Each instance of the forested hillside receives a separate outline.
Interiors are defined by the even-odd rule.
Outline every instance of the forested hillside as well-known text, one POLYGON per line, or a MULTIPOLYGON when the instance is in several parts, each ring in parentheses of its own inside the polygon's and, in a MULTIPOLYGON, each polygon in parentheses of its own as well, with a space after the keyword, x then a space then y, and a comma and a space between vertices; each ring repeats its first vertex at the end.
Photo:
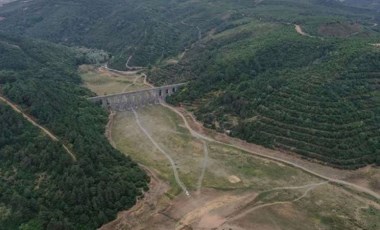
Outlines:
POLYGON ((365 42, 361 44, 357 40, 341 45, 339 41, 311 40, 301 37, 293 37, 276 41, 269 41, 273 44, 255 50, 252 54, 247 53, 235 59, 234 54, 241 55, 245 46, 233 48, 233 55, 224 49, 224 55, 214 59, 200 59, 197 66, 198 74, 188 88, 170 100, 174 103, 187 102, 194 106, 198 118, 204 122, 206 126, 230 133, 234 136, 270 147, 297 152, 305 156, 327 162, 339 167, 358 167, 376 162, 379 164, 379 145, 380 111, 379 84, 380 50, 369 45, 365 42))
POLYGON ((372 17, 379 17, 375 11, 371 12, 368 8, 355 8, 346 6, 334 0, 269 0, 261 1, 247 0, 233 1, 223 0, 219 1, 211 0, 192 1, 188 0, 143 0, 94 0, 35 0, 31 1, 17 1, 0 8, 0 15, 3 19, 0 23, 0 30, 17 35, 29 36, 44 39, 69 45, 82 45, 87 47, 103 49, 112 52, 114 56, 109 65, 123 70, 129 57, 133 56, 129 64, 143 66, 158 64, 157 61, 176 55, 188 48, 200 38, 205 37, 210 33, 220 32, 252 19, 289 23, 298 23, 307 24, 311 30, 320 22, 351 21, 359 20, 368 24, 372 17))
POLYGON ((240 138, 269 147, 298 153, 310 159, 316 159, 338 167, 355 168, 374 163, 380 164, 380 97, 379 90, 380 50, 376 44, 380 37, 378 31, 372 26, 365 27, 366 21, 361 22, 360 31, 349 33, 349 25, 354 22, 344 21, 326 23, 326 18, 316 18, 309 24, 301 24, 307 33, 303 35, 296 33, 293 23, 284 24, 269 20, 264 22, 253 19, 234 25, 222 32, 213 34, 201 41, 176 64, 164 64, 159 68, 153 68, 150 75, 156 82, 163 83, 174 81, 191 81, 187 88, 169 101, 173 103, 185 102, 193 108, 198 118, 207 126, 240 138), (327 34, 320 31, 342 30, 346 33, 327 34), (321 30, 321 27, 334 29, 321 30))
MULTIPOLYGON (((104 135, 104 131, 107 120, 107 113, 103 110, 87 101, 86 97, 90 95, 89 91, 79 86, 80 79, 76 72, 76 65, 88 60, 87 54, 75 49, 40 41, 5 36, 0 35, 0 93, 19 105, 27 113, 31 115, 41 124, 58 136, 59 142, 53 141, 15 112, 9 106, 0 103, 0 229, 94 229, 115 218, 117 212, 131 207, 143 189, 147 189, 147 176, 134 162, 111 147, 104 135), (75 154, 77 161, 73 161, 62 146, 63 142, 75 154)), ((98 56, 102 59, 104 55, 100 52, 98 56)))
POLYGON ((79 45, 107 50, 113 53, 114 57, 111 61, 110 65, 117 68, 123 69, 128 58, 133 54, 130 65, 144 65, 153 64, 160 58, 174 55, 197 39, 198 32, 195 26, 186 23, 183 16, 189 14, 196 16, 202 13, 202 8, 185 3, 183 7, 175 1, 167 0, 160 1, 150 0, 143 1, 137 0, 95 0, 82 0, 78 1, 64 0, 34 0, 29 2, 21 1, 10 4, 8 7, 0 8, 0 16, 6 18, 0 22, 0 29, 8 33, 39 38, 71 45, 79 45))

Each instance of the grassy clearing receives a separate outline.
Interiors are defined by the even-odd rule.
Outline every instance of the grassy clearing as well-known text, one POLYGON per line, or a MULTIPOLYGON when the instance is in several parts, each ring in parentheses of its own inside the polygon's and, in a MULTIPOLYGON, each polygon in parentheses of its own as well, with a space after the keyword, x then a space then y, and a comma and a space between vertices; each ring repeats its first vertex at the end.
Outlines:
POLYGON ((148 86, 144 86, 143 77, 140 73, 133 72, 126 74, 120 74, 116 73, 100 68, 100 69, 94 66, 82 65, 79 70, 82 79, 85 87, 89 89, 98 95, 103 95, 133 91, 148 88, 148 86))
MULTIPOLYGON (((250 188, 256 191, 260 191, 275 187, 290 185, 297 186, 312 182, 318 182, 319 180, 298 170, 276 163, 254 157, 237 149, 213 143, 208 143, 209 153, 209 157, 203 185, 207 187, 222 189, 250 188), (228 178, 233 175, 241 179, 241 182, 235 183, 231 183, 228 178)), ((183 121, 174 113, 166 108, 154 106, 139 109, 138 111, 142 124, 160 145, 173 159, 176 162, 181 178, 189 189, 195 190, 197 182, 201 172, 204 158, 203 145, 200 141, 190 135, 189 131, 184 128, 183 121)), ((118 148, 124 152, 129 152, 131 157, 135 160, 149 167, 152 167, 160 172, 162 177, 172 182, 174 181, 170 166, 165 157, 155 150, 151 144, 141 132, 137 126, 131 112, 124 112, 117 114, 112 132, 114 140, 118 148)), ((175 183, 170 183, 175 187, 175 183)))

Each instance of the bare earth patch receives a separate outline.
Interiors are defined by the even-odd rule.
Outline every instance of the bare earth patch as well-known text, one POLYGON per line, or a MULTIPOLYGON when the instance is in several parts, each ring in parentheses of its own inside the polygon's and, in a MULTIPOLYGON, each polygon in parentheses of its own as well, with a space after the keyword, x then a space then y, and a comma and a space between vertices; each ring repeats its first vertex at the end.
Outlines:
POLYGON ((303 31, 302 27, 299 25, 295 25, 295 29, 297 33, 303 36, 312 37, 312 36, 307 33, 303 31))
POLYGON ((241 182, 241 179, 236 176, 232 175, 228 177, 229 182, 234 184, 237 183, 241 182))
POLYGON ((123 92, 132 91, 140 89, 150 88, 144 82, 145 75, 141 74, 136 71, 117 72, 103 67, 98 68, 93 66, 87 65, 83 65, 79 67, 79 72, 81 76, 84 83, 84 86, 94 92, 98 95, 104 95, 123 92))

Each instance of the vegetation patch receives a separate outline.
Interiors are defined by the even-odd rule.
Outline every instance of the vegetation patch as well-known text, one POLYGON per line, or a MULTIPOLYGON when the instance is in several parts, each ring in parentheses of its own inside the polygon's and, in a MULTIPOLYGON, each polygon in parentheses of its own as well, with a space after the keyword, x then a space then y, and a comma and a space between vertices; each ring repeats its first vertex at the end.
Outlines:
POLYGON ((0 103, 0 227, 4 229, 94 229, 115 218, 117 213, 134 205, 137 197, 147 188, 148 177, 136 164, 116 150, 112 148, 104 136, 104 130, 108 117, 105 111, 87 101, 86 97, 93 95, 88 90, 80 87, 80 78, 76 72, 77 64, 84 63, 83 52, 75 49, 40 41, 0 36, 0 49, 6 52, 6 57, 0 56, 0 92, 15 103, 40 124, 52 131, 75 153, 77 161, 73 162, 60 143, 53 141, 8 106, 0 103))

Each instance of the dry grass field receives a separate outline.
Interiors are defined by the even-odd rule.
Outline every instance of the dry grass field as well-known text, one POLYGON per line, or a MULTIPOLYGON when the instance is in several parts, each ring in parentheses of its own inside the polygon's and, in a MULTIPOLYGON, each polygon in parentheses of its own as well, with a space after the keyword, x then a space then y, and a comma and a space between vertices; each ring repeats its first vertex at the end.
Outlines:
MULTIPOLYGON (((377 229, 380 225, 380 206, 378 201, 342 187, 285 164, 258 157, 234 147, 205 138, 189 130, 184 121, 179 115, 166 107, 155 105, 135 109, 135 115, 132 111, 118 112, 113 116, 108 134, 118 149, 145 167, 152 177, 151 191, 131 210, 122 214, 113 222, 101 229, 265 229, 377 229), (191 195, 187 196, 178 182, 178 178, 191 195), (177 179, 174 175, 175 170, 179 174, 177 179)), ((100 95, 134 90, 149 87, 144 84, 143 78, 136 73, 118 74, 88 66, 82 66, 81 71, 86 87, 100 95)), ((367 184, 367 187, 378 188, 378 169, 370 168, 358 170, 359 173, 349 175, 348 181, 367 184)))

